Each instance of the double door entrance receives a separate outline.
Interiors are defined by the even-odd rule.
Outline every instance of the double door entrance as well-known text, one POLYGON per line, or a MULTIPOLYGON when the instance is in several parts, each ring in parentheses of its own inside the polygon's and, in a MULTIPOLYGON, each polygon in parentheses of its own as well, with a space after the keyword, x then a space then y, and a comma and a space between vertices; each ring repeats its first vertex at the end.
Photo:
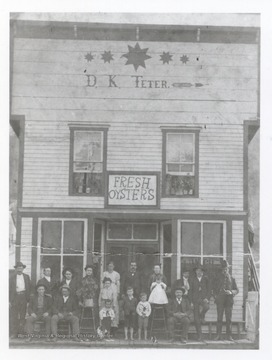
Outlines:
POLYGON ((160 262, 159 247, 158 243, 152 243, 154 244, 146 243, 131 244, 121 241, 123 242, 108 242, 106 248, 106 262, 113 261, 115 265, 115 270, 120 274, 121 278, 121 282, 125 275, 129 270, 131 261, 135 261, 137 264, 137 270, 140 273, 142 281, 142 286, 143 290, 148 291, 148 284, 149 278, 153 271, 153 267, 155 264, 160 262))

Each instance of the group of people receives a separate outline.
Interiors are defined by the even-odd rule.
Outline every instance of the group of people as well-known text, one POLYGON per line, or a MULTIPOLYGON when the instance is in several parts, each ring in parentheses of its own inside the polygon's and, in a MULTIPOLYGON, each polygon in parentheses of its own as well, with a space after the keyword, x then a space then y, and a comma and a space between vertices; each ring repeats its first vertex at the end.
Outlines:
POLYGON ((31 341, 35 322, 41 320, 45 323, 46 341, 56 341, 58 337, 58 324, 60 320, 65 320, 70 323, 74 340, 81 341, 80 334, 80 309, 89 308, 93 309, 99 320, 98 334, 102 337, 115 338, 120 321, 124 321, 124 338, 133 340, 137 331, 139 341, 143 338, 147 341, 147 332, 150 318, 156 306, 163 309, 170 336, 170 341, 174 341, 175 330, 179 328, 182 332, 181 342, 187 342, 190 323, 194 321, 198 340, 202 341, 202 325, 205 321, 205 315, 209 308, 210 298, 214 297, 217 308, 217 335, 216 340, 220 340, 222 335, 222 323, 224 311, 226 319, 226 334, 228 339, 232 341, 231 328, 231 321, 233 302, 233 297, 239 292, 234 278, 229 273, 229 264, 224 260, 222 264, 222 271, 216 282, 212 285, 201 264, 197 264, 192 273, 187 269, 183 269, 182 277, 169 286, 166 278, 162 273, 160 264, 155 265, 148 281, 142 279, 135 260, 131 262, 129 271, 121 276, 115 269, 113 261, 108 263, 107 270, 103 272, 101 285, 94 276, 92 265, 86 265, 85 270, 85 277, 79 282, 75 276, 73 269, 68 267, 63 270, 63 278, 60 283, 51 276, 51 267, 43 268, 43 276, 37 283, 33 294, 29 276, 23 272, 26 266, 19 261, 14 267, 16 272, 10 277, 10 300, 11 337, 17 337, 19 333, 24 331, 28 336, 26 341, 31 341))

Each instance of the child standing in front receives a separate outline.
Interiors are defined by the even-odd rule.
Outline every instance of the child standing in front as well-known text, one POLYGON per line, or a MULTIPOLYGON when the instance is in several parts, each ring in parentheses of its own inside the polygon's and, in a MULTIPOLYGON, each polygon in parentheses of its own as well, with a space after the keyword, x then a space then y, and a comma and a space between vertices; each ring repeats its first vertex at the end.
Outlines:
POLYGON ((141 331, 143 328, 144 332, 144 340, 147 340, 147 335, 148 319, 151 313, 151 306, 149 302, 147 300, 147 294, 145 293, 141 293, 140 296, 140 301, 137 306, 136 311, 138 315, 138 339, 141 340, 141 331))
POLYGON ((126 295, 124 298, 123 306, 125 322, 124 330, 125 334, 125 340, 128 340, 128 330, 130 330, 130 339, 134 341, 133 335, 136 317, 136 311, 137 301, 135 297, 133 295, 133 288, 128 286, 126 295))
POLYGON ((114 311, 112 307, 112 303, 110 299, 106 299, 102 308, 99 312, 99 315, 101 324, 101 328, 103 335, 109 338, 110 336, 110 334, 112 323, 115 317, 115 315, 114 311))

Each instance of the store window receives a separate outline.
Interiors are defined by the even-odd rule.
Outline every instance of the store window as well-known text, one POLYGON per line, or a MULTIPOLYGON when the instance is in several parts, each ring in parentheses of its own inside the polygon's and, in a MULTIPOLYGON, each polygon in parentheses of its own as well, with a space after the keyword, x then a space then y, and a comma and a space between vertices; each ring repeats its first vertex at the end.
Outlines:
POLYGON ((181 271, 185 268, 193 269, 197 263, 201 263, 206 270, 211 280, 220 267, 221 262, 226 256, 226 246, 225 223, 223 222, 187 221, 180 221, 180 255, 181 271))
POLYGON ((99 196, 104 196, 104 183, 106 164, 105 165, 106 157, 106 153, 105 149, 106 141, 106 129, 75 128, 71 128, 71 152, 70 175, 70 195, 99 196))
POLYGON ((39 226, 39 233, 40 243, 38 259, 38 277, 42 276, 42 269, 48 266, 52 268, 52 272, 55 278, 61 279, 61 275, 63 268, 68 266, 73 268, 76 276, 81 279, 83 272, 83 267, 85 263, 86 245, 86 220, 49 220, 45 219, 40 221, 39 226))
POLYGON ((163 130, 163 196, 172 197, 170 196, 179 197, 198 197, 198 153, 199 131, 163 130))

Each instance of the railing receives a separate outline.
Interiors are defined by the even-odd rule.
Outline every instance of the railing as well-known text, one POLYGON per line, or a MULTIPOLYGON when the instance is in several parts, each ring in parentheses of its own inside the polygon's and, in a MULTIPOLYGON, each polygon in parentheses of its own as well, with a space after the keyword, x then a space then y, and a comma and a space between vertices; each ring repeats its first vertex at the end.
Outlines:
POLYGON ((259 292, 260 284, 259 282, 259 278, 256 266, 251 248, 249 244, 248 245, 249 253, 248 260, 249 278, 249 291, 255 291, 259 292))

